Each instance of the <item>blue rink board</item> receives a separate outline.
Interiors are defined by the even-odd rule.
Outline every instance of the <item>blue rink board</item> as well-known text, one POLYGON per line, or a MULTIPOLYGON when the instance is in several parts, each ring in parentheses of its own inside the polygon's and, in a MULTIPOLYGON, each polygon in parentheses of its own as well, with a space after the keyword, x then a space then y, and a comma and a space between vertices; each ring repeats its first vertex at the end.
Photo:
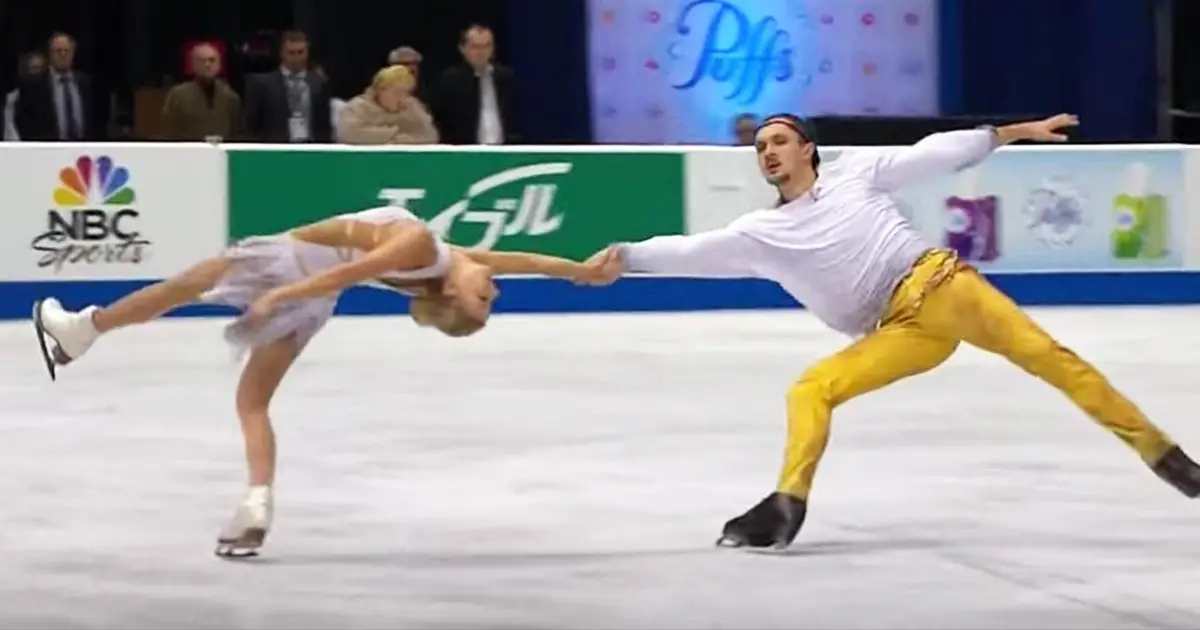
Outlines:
MULTIPOLYGON (((499 281, 502 293, 496 312, 551 313, 621 312, 663 311, 668 312, 728 309, 761 309, 794 307, 796 303, 773 284, 764 281, 653 277, 632 277, 603 288, 580 287, 564 281, 535 278, 512 278, 499 281)), ((1060 305, 1165 305, 1200 304, 1200 271, 1171 272, 1115 272, 999 274, 988 276, 998 287, 1022 304, 1043 306, 1060 305)), ((71 309, 91 304, 105 304, 151 281, 62 281, 58 282, 0 282, 0 319, 28 319, 33 300, 53 294, 71 309)), ((407 312, 407 299, 395 293, 358 287, 344 294, 337 312, 343 315, 375 315, 407 312)), ((216 307, 187 307, 172 314, 178 316, 229 315, 232 310, 216 307)))

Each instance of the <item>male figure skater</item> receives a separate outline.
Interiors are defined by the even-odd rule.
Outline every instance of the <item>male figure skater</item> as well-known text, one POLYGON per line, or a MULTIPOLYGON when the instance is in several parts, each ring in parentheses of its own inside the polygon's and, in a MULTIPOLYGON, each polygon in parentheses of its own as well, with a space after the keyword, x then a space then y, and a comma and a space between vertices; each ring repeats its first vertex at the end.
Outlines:
POLYGON ((1000 355, 1063 392, 1090 417, 1134 449, 1159 476, 1188 497, 1200 497, 1200 468, 1093 367, 1056 341, 975 270, 958 260, 955 253, 926 244, 903 217, 889 194, 912 182, 974 166, 999 146, 1022 140, 1061 142, 1067 139, 1060 130, 1078 125, 1077 117, 1065 114, 1034 122, 933 134, 912 146, 856 151, 823 166, 809 126, 799 117, 783 114, 766 118, 756 132, 755 144, 761 173, 780 192, 777 207, 744 214, 725 228, 693 235, 656 237, 641 242, 618 244, 594 257, 590 263, 605 267, 607 282, 627 271, 688 276, 765 278, 776 282, 830 327, 857 338, 849 347, 809 368, 787 393, 788 439, 777 489, 744 514, 725 523, 719 546, 786 547, 795 539, 806 517, 808 494, 828 440, 832 409, 853 398, 939 366, 964 342, 1000 355))

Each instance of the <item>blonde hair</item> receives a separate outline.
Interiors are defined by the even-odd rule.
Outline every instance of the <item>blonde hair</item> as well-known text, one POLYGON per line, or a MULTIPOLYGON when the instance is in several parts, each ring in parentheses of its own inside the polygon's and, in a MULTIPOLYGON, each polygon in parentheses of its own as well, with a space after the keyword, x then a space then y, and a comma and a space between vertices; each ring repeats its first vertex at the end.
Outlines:
POLYGON ((373 91, 377 93, 392 87, 397 84, 402 84, 408 91, 414 87, 415 81, 411 72, 407 67, 400 65, 394 65, 383 68, 375 74, 370 87, 373 91))
POLYGON ((432 326, 450 337, 464 337, 475 333, 484 327, 484 322, 469 316, 448 299, 423 296, 410 298, 410 314, 415 322, 420 326, 432 326))

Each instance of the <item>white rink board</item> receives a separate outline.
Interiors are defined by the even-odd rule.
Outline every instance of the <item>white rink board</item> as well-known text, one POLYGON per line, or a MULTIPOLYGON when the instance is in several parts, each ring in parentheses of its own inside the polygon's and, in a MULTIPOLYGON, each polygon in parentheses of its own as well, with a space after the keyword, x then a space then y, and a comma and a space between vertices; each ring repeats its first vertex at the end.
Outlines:
POLYGON ((204 144, 115 144, 0 143, 0 170, 7 185, 4 190, 4 228, 0 233, 0 282, 21 281, 158 279, 172 275, 219 252, 226 242, 226 158, 221 148, 204 144))

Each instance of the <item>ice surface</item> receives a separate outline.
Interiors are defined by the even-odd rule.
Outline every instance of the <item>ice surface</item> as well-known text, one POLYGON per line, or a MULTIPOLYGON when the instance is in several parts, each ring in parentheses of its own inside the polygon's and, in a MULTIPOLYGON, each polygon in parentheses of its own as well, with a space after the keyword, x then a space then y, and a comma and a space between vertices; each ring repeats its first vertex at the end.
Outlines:
MULTIPOLYGON (((1127 448, 1092 424, 1054 391, 992 356, 964 349, 941 369, 852 402, 837 411, 833 444, 819 474, 808 523, 791 554, 772 556, 713 548, 720 525, 772 490, 782 448, 784 391, 807 364, 845 343, 803 313, 500 317, 478 338, 456 341, 415 329, 406 319, 341 319, 322 332, 285 384, 274 412, 281 449, 276 528, 260 562, 237 564, 212 557, 213 541, 246 483, 231 392, 237 373, 215 320, 166 321, 112 335, 49 383, 27 323, 0 324, 0 627, 187 628, 1194 628, 1200 626, 1200 501, 1187 501, 1150 474, 1127 448)), ((1109 377, 1177 438, 1200 452, 1200 310, 1038 311, 1035 317, 1109 377)))

